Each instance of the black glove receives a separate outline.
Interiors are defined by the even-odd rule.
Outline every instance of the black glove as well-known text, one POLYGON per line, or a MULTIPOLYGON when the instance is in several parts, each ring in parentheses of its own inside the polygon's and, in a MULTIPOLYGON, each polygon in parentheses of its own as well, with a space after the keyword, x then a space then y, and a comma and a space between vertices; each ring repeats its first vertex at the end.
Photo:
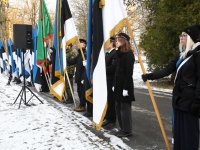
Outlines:
POLYGON ((141 76, 143 81, 146 82, 148 79, 148 74, 142 74, 141 76))
POLYGON ((193 100, 195 101, 191 104, 190 109, 190 113, 193 115, 198 115, 200 109, 200 105, 198 101, 200 100, 193 100))
POLYGON ((153 73, 148 73, 150 74, 142 74, 142 78, 145 83, 147 80, 154 80, 155 78, 153 73))

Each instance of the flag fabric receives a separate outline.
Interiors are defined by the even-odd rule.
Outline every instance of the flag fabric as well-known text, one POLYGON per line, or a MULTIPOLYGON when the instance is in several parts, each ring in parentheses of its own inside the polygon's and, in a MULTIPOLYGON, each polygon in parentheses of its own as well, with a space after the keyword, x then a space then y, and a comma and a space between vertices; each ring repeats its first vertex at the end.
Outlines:
POLYGON ((22 59, 23 51, 22 53, 21 49, 16 49, 16 57, 17 55, 16 68, 19 70, 16 70, 19 76, 22 75, 23 75, 22 68, 22 59))
POLYGON ((38 65, 42 66, 46 66, 47 54, 46 46, 48 45, 48 40, 52 38, 53 38, 53 26, 52 26, 50 17, 47 9, 46 4, 44 0, 40 0, 39 16, 38 19, 38 29, 37 46, 37 55, 36 60, 38 65))
POLYGON ((91 103, 93 103, 92 90, 92 73, 91 64, 92 48, 92 12, 93 0, 89 0, 88 11, 88 25, 87 42, 87 52, 86 50, 87 55, 87 59, 86 62, 87 60, 86 71, 86 76, 85 76, 86 78, 84 82, 85 82, 85 96, 86 100, 90 102, 91 103))
POLYGON ((125 20, 127 17, 123 2, 122 0, 115 0, 114 4, 111 0, 95 0, 93 6, 93 68, 94 66, 93 73, 93 122, 97 129, 100 129, 102 124, 103 119, 105 115, 107 108, 107 94, 106 77, 105 60, 105 56, 104 52, 105 48, 107 48, 110 43, 110 37, 117 33, 121 27, 125 26, 125 20))
POLYGON ((33 66, 32 68, 33 80, 32 78, 35 87, 38 92, 42 91, 41 90, 41 77, 40 75, 42 71, 42 67, 36 64, 38 63, 36 63, 37 57, 37 43, 38 29, 38 25, 36 25, 34 30, 31 31, 34 31, 32 35, 33 35, 33 46, 32 59, 33 63, 32 61, 33 66))
POLYGON ((55 16, 54 29, 54 46, 56 51, 55 66, 55 76, 60 78, 59 79, 59 80, 52 85, 51 89, 51 93, 55 95, 59 100, 62 100, 62 97, 64 93, 65 87, 65 81, 64 76, 67 70, 66 53, 66 46, 76 41, 78 37, 78 36, 74 22, 72 16, 69 6, 68 1, 66 0, 57 0, 56 12, 55 16))
POLYGON ((30 62, 31 58, 30 49, 27 49, 24 54, 24 64, 25 74, 26 76, 30 76, 31 75, 31 71, 30 64, 31 66, 30 62))
POLYGON ((63 67, 61 63, 61 44, 62 41, 61 36, 61 23, 60 25, 61 19, 61 0, 57 0, 56 4, 56 8, 54 20, 54 47, 55 49, 54 56, 55 54, 54 58, 53 62, 54 62, 52 70, 52 85, 50 89, 50 92, 56 97, 61 101, 64 94, 65 86, 64 78, 62 74, 62 67, 63 67))
POLYGON ((99 0, 95 0, 93 6, 93 126, 95 126, 98 131, 101 127, 107 108, 107 92, 106 73, 105 63, 104 46, 103 27, 102 13, 102 9, 100 8, 99 7, 100 2, 99 0))
POLYGON ((5 61, 3 57, 3 56, 5 52, 3 45, 3 43, 0 39, 0 73, 2 73, 6 70, 6 66, 5 61))
POLYGON ((127 18, 127 14, 125 10, 124 3, 123 5, 123 0, 115 0, 114 4, 111 0, 105 0, 105 4, 102 4, 102 11, 103 25, 104 43, 104 47, 107 48, 107 47, 110 43, 110 37, 116 34, 120 29, 121 28, 125 25, 125 19, 127 18))
POLYGON ((14 74, 15 70, 15 65, 13 55, 13 44, 11 38, 10 41, 6 40, 6 44, 8 52, 9 57, 8 60, 9 58, 8 62, 9 60, 10 69, 10 73, 13 74, 14 74))
POLYGON ((66 56, 66 45, 68 45, 76 41, 78 37, 78 36, 74 22, 72 16, 71 11, 69 7, 68 1, 66 0, 62 0, 61 17, 61 27, 62 43, 62 48, 63 56, 62 54, 63 60, 63 69, 65 74, 67 69, 66 56))

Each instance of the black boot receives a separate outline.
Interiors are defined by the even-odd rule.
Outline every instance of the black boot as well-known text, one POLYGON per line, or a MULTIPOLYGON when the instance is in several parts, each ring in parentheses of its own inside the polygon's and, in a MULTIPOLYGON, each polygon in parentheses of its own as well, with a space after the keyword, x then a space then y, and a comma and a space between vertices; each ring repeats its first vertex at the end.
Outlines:
POLYGON ((10 81, 8 81, 6 85, 10 85, 10 81))

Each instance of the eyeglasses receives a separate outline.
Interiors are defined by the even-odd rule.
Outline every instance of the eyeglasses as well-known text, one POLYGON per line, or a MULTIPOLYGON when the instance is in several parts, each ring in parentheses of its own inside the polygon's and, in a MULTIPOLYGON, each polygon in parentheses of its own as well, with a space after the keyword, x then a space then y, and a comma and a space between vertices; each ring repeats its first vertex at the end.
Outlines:
POLYGON ((187 36, 187 34, 182 34, 184 35, 179 35, 179 38, 186 38, 187 36))

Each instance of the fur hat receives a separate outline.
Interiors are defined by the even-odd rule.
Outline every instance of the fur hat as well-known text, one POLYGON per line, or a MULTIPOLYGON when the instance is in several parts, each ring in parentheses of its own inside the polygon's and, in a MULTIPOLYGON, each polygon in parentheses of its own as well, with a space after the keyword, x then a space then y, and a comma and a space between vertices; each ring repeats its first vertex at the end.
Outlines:
POLYGON ((127 40, 128 42, 130 39, 130 38, 127 34, 123 33, 119 33, 117 36, 117 38, 123 38, 127 40))
POLYGON ((81 43, 83 43, 87 44, 87 41, 84 39, 79 39, 80 44, 81 43))
POLYGON ((198 42, 199 41, 200 31, 200 25, 196 24, 196 25, 189 26, 185 28, 184 28, 182 32, 185 32, 190 36, 194 43, 198 42))

